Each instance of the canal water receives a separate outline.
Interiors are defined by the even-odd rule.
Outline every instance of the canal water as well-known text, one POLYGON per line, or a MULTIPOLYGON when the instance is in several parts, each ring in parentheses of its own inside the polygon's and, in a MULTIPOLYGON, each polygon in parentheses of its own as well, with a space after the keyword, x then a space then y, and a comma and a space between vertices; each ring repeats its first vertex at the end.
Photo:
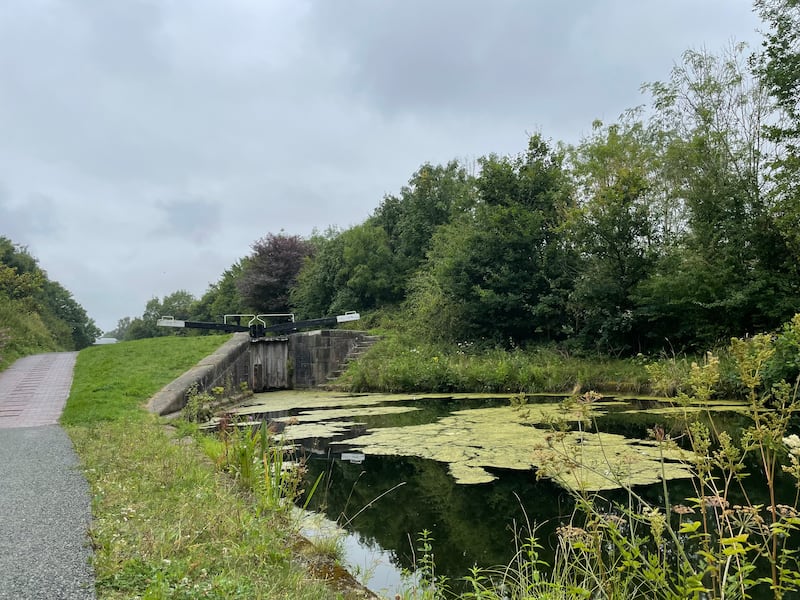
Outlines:
MULTIPOLYGON (((403 573, 411 573, 420 560, 420 535, 429 532, 436 571, 457 586, 471 568, 507 565, 513 560, 521 538, 529 536, 532 528, 543 547, 541 559, 548 562, 556 545, 556 529, 571 521, 574 509, 574 487, 584 484, 600 490, 601 502, 628 504, 630 497, 613 482, 626 476, 638 495, 654 505, 664 505, 664 489, 652 434, 656 427, 679 439, 683 411, 666 401, 607 397, 594 399, 590 405, 564 410, 561 396, 452 395, 411 396, 370 394, 356 395, 313 392, 277 392, 257 395, 237 410, 241 419, 270 422, 286 441, 293 443, 307 467, 307 490, 319 477, 320 481, 307 505, 340 527, 348 565, 367 587, 389 597, 413 584, 413 577, 403 580, 403 573), (599 478, 577 471, 537 478, 537 471, 544 470, 540 449, 553 443, 549 435, 566 424, 572 431, 568 446, 590 464, 601 447, 603 459, 612 465, 608 474, 599 478)), ((674 504, 697 494, 678 461, 667 455, 670 502, 674 504)), ((720 402, 713 407, 716 425, 733 431, 747 424, 741 404, 720 402)), ((756 493, 749 499, 755 503, 765 500, 756 493)))

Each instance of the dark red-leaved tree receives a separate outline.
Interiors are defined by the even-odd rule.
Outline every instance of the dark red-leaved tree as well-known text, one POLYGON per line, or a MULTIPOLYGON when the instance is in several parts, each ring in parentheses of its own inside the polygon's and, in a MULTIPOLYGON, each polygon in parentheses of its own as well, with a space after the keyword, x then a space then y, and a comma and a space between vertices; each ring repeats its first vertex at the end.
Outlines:
POLYGON ((282 233, 277 235, 271 233, 252 244, 253 254, 244 262, 241 276, 236 283, 242 298, 252 310, 260 313, 289 312, 289 292, 294 283, 306 257, 310 256, 313 250, 312 244, 298 236, 288 236, 282 233))

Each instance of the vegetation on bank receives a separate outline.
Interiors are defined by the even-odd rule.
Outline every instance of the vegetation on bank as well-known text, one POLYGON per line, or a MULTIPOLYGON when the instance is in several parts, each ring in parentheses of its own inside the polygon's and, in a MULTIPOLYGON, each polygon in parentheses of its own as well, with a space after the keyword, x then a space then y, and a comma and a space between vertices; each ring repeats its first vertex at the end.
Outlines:
POLYGON ((91 488, 93 521, 91 533, 99 599, 218 598, 316 600, 343 597, 313 578, 295 560, 297 539, 284 511, 256 510, 251 496, 221 474, 189 438, 173 439, 158 419, 144 411, 143 405, 152 394, 200 360, 227 338, 218 337, 148 340, 87 348, 79 354, 71 393, 62 420, 74 444, 91 488))
POLYGON ((10 239, 0 236, 0 372, 20 357, 36 353, 67 350, 78 350, 92 344, 101 332, 68 291, 57 282, 51 280, 32 255, 23 247, 13 243, 10 239))
MULTIPOLYGON (((338 387, 352 391, 396 392, 440 392, 575 393, 590 391, 610 394, 648 396, 674 396, 690 389, 691 363, 702 361, 702 355, 670 355, 663 353, 657 356, 638 355, 630 358, 615 358, 600 354, 571 355, 556 345, 506 349, 480 346, 467 342, 452 344, 426 342, 413 335, 398 333, 396 327, 383 330, 383 338, 359 361, 351 363, 336 383, 338 387)), ((774 340, 773 353, 763 366, 762 378, 767 388, 782 380, 794 381, 800 373, 800 336, 795 317, 771 333, 774 340)), ((748 392, 738 376, 735 360, 726 344, 713 349, 720 359, 720 378, 715 387, 717 396, 729 398, 744 397, 748 392)))

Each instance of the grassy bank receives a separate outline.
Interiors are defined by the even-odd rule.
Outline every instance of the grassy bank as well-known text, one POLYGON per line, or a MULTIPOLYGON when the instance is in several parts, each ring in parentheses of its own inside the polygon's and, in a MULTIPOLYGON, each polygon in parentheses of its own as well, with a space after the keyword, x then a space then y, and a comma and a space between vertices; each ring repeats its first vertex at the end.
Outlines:
MULTIPOLYGON (((651 392, 645 358, 621 359, 600 356, 588 358, 568 356, 552 348, 517 349, 509 351, 499 349, 477 350, 466 344, 446 347, 423 343, 410 337, 389 334, 357 363, 352 363, 340 383, 353 391, 398 392, 547 392, 551 393, 568 392, 578 389, 602 392, 640 394, 651 392)), ((680 372, 675 375, 680 377, 684 371, 688 373, 689 362, 675 366, 680 372)))
POLYGON ((72 391, 62 419, 74 443, 91 488, 93 519, 92 534, 98 598, 245 598, 324 599, 335 597, 327 586, 310 579, 304 569, 293 560, 294 534, 284 515, 256 514, 251 501, 233 486, 196 447, 191 438, 173 439, 157 418, 144 412, 142 405, 156 391, 215 349, 228 338, 226 337, 163 338, 84 349, 78 357, 72 391))

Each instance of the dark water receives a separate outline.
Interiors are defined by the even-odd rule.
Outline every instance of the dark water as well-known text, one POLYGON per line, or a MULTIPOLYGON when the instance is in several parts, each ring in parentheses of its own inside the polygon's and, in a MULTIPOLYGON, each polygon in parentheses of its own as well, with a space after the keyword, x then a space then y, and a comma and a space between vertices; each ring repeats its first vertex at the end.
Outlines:
MULTIPOLYGON (((375 457, 362 455, 359 449, 346 447, 346 439, 379 427, 400 427, 432 422, 457 410, 503 405, 509 401, 505 399, 427 400, 413 402, 418 411, 393 415, 358 417, 362 425, 329 445, 330 440, 305 440, 302 444, 306 452, 309 484, 322 474, 322 482, 311 499, 308 507, 324 514, 347 529, 366 547, 379 547, 387 551, 396 569, 413 569, 419 557, 417 537, 424 529, 430 532, 437 572, 454 582, 467 575, 473 566, 490 567, 509 564, 517 551, 520 535, 527 536, 533 526, 538 541, 543 545, 541 559, 550 563, 556 543, 556 528, 572 521, 575 505, 571 494, 549 480, 537 480, 534 471, 494 470, 497 481, 475 485, 455 484, 446 464, 412 456, 375 457)), ((633 402, 632 406, 608 407, 607 413, 595 420, 600 431, 644 439, 656 423, 677 438, 680 432, 678 422, 667 416, 640 412, 623 414, 624 409, 650 407, 633 402)), ((669 482, 670 503, 682 502, 698 494, 688 480, 669 482)), ((715 414, 715 424, 735 433, 748 423, 746 417, 732 412, 715 414)), ((662 507, 665 502, 663 485, 637 487, 634 491, 649 503, 662 507)), ((625 491, 602 492, 599 502, 609 507, 615 504, 628 505, 630 498, 625 491)), ((793 503, 795 490, 793 484, 785 477, 781 480, 779 493, 784 503, 793 503)), ((755 488, 748 491, 752 503, 767 503, 766 491, 755 488)), ((759 481, 756 464, 749 467, 759 481)))

